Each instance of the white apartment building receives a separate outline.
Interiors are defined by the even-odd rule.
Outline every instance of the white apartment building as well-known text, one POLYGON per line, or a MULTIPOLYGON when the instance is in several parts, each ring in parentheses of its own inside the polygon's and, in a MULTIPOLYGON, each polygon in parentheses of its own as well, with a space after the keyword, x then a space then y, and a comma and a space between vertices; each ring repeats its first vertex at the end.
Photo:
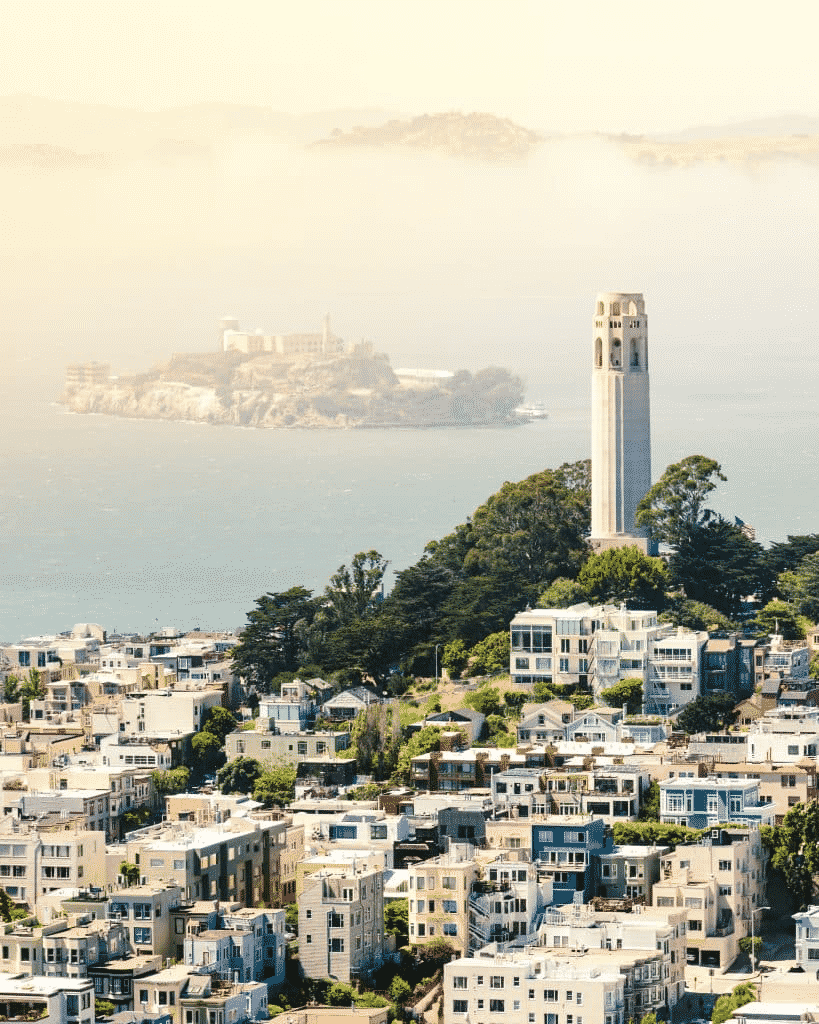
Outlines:
POLYGON ((122 704, 122 718, 120 728, 126 735, 148 734, 157 736, 194 733, 199 731, 210 708, 222 706, 222 689, 181 690, 177 689, 165 689, 148 691, 127 695, 122 704))
POLYGON ((542 920, 545 907, 552 902, 553 886, 551 880, 538 881, 536 865, 528 861, 501 855, 481 866, 480 875, 473 883, 469 898, 469 948, 471 953, 491 943, 500 945, 534 938, 542 920))
POLYGON ((606 951, 630 954, 630 959, 621 960, 622 967, 630 976, 626 986, 626 1017, 638 1017, 664 1005, 672 1007, 681 999, 685 991, 686 935, 686 911, 659 909, 637 905, 629 912, 595 910, 586 904, 572 907, 546 908, 537 946, 564 953, 570 950, 590 951, 594 954, 602 954, 606 951))
POLYGON ((510 674, 516 683, 533 684, 539 681, 588 689, 597 694, 625 678, 643 679, 646 710, 654 714, 666 714, 696 697, 699 693, 700 659, 708 634, 684 632, 659 623, 656 611, 628 609, 611 605, 592 606, 582 603, 566 609, 532 609, 517 614, 511 622, 510 674))
POLYGON ((646 674, 644 678, 644 709, 647 714, 669 715, 696 698, 700 691, 702 654, 709 635, 704 631, 691 632, 678 627, 676 631, 649 640, 646 674))
POLYGON ((815 759, 819 750, 819 711, 812 709, 801 711, 775 710, 769 712, 751 724, 747 736, 747 761, 753 763, 768 761, 780 764, 794 763, 804 758, 815 759))
POLYGON ((7 974, 0 974, 0 1019, 5 1021, 40 1020, 48 1024, 94 1024, 95 1014, 94 985, 90 979, 15 976, 7 974))
POLYGON ((443 997, 444 1024, 589 1024, 625 1024, 625 995, 626 977, 615 962, 607 963, 598 957, 565 955, 557 958, 551 950, 530 948, 505 954, 463 957, 444 966, 443 997))

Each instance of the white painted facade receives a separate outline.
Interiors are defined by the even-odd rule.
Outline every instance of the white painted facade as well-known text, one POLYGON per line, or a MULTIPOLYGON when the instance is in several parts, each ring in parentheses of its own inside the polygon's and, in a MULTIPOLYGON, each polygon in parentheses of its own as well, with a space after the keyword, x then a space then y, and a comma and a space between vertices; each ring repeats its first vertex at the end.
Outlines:
POLYGON ((634 545, 651 554, 651 543, 646 530, 636 527, 634 519, 637 505, 651 487, 650 416, 647 328, 644 299, 641 293, 606 292, 597 296, 593 335, 592 407, 592 502, 591 543, 596 550, 634 545))

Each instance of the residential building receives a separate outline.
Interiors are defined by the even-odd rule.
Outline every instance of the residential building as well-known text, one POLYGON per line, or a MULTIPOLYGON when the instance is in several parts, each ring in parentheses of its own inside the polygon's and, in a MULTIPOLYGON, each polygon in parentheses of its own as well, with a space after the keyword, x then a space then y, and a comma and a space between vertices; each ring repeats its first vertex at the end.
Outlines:
POLYGON ((163 958, 174 957, 177 940, 174 932, 172 911, 179 907, 182 900, 182 891, 179 884, 167 883, 163 884, 132 886, 118 889, 112 894, 108 908, 109 919, 119 921, 126 930, 129 943, 129 951, 141 956, 157 955, 163 958))
POLYGON ((607 765, 579 771, 560 770, 515 769, 493 775, 491 782, 496 817, 500 812, 512 817, 527 817, 536 814, 589 814, 608 821, 637 819, 643 796, 650 784, 650 775, 647 769, 629 765, 607 765))
POLYGON ((295 814, 294 821, 304 826, 307 845, 318 853, 332 854, 334 848, 357 850, 364 854, 379 852, 383 855, 384 868, 393 869, 393 851, 395 843, 405 841, 410 835, 409 821, 405 815, 388 816, 382 811, 373 810, 368 812, 322 815, 295 814))
POLYGON ((484 715, 470 708, 460 708, 456 710, 441 711, 429 714, 421 721, 409 724, 408 729, 410 736, 428 726, 436 727, 442 730, 442 744, 444 735, 462 736, 464 741, 458 742, 450 739, 446 749, 456 749, 469 746, 482 738, 486 719, 484 715))
POLYGON ((473 881, 469 898, 469 951, 474 952, 492 943, 502 946, 535 938, 542 921, 545 907, 552 902, 552 884, 548 879, 539 880, 536 864, 505 854, 496 857, 480 867, 480 876, 473 881))
POLYGON ((662 856, 669 852, 668 847, 642 846, 619 844, 613 846, 610 851, 599 855, 600 869, 598 895, 610 899, 627 899, 651 905, 653 885, 660 879, 662 856))
POLYGON ((546 744, 562 740, 565 736, 565 726, 573 721, 577 713, 574 705, 566 701, 555 699, 541 704, 527 704, 523 707, 521 717, 516 729, 518 743, 532 742, 546 744))
POLYGON ((673 632, 649 640, 643 704, 646 713, 667 716, 699 696, 703 654, 709 635, 703 631, 692 632, 679 627, 673 632))
POLYGON ((579 953, 584 959, 589 955, 605 959, 611 952, 614 961, 626 977, 626 1019, 639 1019, 641 1015, 666 1007, 673 1008, 685 992, 686 934, 686 914, 684 910, 658 909, 635 904, 627 912, 596 909, 588 905, 546 909, 536 949, 546 948, 565 955, 571 950, 579 953))
POLYGON ((710 776, 706 778, 668 778, 660 782, 660 820, 667 823, 681 825, 693 828, 703 828, 726 824, 744 825, 750 827, 774 824, 775 813, 772 807, 761 802, 759 792, 759 781, 754 779, 724 778, 710 776))
POLYGON ((14 901, 26 904, 35 911, 43 896, 58 889, 103 886, 106 880, 105 832, 80 829, 68 831, 42 832, 32 823, 14 820, 7 817, 0 821, 0 884, 14 901))
POLYGON ((750 725, 747 735, 748 739, 747 761, 752 762, 772 761, 781 764, 796 763, 805 758, 815 759, 819 750, 819 709, 804 709, 798 710, 778 709, 769 712, 750 725))
POLYGON ((256 727, 259 731, 268 731, 274 733, 295 733, 307 731, 315 719, 316 709, 312 689, 299 678, 281 685, 279 695, 271 695, 260 698, 259 707, 259 716, 256 727))
POLYGON ((350 739, 350 733, 333 731, 278 733, 253 730, 236 730, 225 737, 225 752, 229 761, 239 756, 247 756, 266 763, 277 763, 283 760, 296 764, 309 759, 330 756, 336 756, 348 748, 350 739))
POLYGON ((750 696, 750 689, 742 689, 743 678, 747 685, 748 679, 741 674, 741 650, 738 636, 710 637, 705 645, 702 661, 701 680, 702 692, 706 694, 717 692, 723 692, 733 696, 736 701, 750 696))
POLYGON ((424 943, 432 939, 443 937, 463 956, 469 950, 470 921, 469 902, 473 884, 478 876, 478 868, 471 845, 451 844, 449 853, 409 866, 409 943, 424 943))
POLYGON ((270 838, 273 822, 262 819, 231 818, 219 825, 203 827, 184 822, 174 822, 151 826, 130 832, 121 847, 110 849, 111 863, 115 867, 123 860, 139 866, 142 885, 171 881, 180 885, 185 899, 217 899, 246 906, 257 905, 261 899, 268 904, 270 895, 270 838))
POLYGON ((223 980, 209 974, 189 976, 186 987, 179 1000, 179 1018, 177 1024, 213 1024, 218 1021, 235 1024, 267 1019, 268 989, 267 984, 262 982, 236 982, 223 980))
POLYGON ((94 987, 90 980, 77 978, 17 976, 0 973, 0 1019, 7 1021, 41 1020, 51 1024, 94 1024, 95 1016, 94 987))
POLYGON ((312 978, 328 978, 346 983, 357 977, 365 977, 382 964, 384 954, 383 905, 383 870, 363 868, 355 871, 322 870, 304 877, 304 890, 299 900, 299 937, 300 959, 305 975, 312 978))
POLYGON ((325 701, 321 706, 321 712, 324 718, 334 721, 353 721, 361 711, 371 706, 383 703, 382 697, 373 689, 363 686, 358 686, 347 689, 325 701))
POLYGON ((222 913, 221 927, 208 929, 186 935, 184 943, 184 957, 186 966, 198 968, 202 973, 217 974, 224 980, 237 979, 245 982, 266 980, 270 985, 280 985, 284 980, 285 954, 285 911, 244 908, 222 913))
POLYGON ((122 721, 119 729, 129 737, 144 734, 155 736, 170 736, 176 734, 192 734, 199 731, 210 709, 222 706, 222 690, 214 688, 197 690, 166 689, 145 691, 126 695, 122 703, 122 721))
POLYGON ((795 940, 795 962, 804 969, 813 972, 819 969, 819 906, 809 905, 806 909, 791 916, 796 923, 795 940))
POLYGON ((568 1024, 569 1018, 576 1024, 623 1024, 627 1021, 625 989, 627 979, 616 962, 590 957, 555 957, 553 951, 529 948, 498 956, 470 956, 452 961, 444 967, 443 994, 443 1024, 494 1024, 499 1021, 509 1024, 568 1024))
POLYGON ((653 906, 661 908, 684 908, 688 914, 686 947, 688 964, 725 971, 738 955, 740 939, 750 934, 752 913, 762 906, 765 887, 765 858, 758 829, 736 830, 713 828, 700 843, 681 846, 662 857, 661 879, 653 885, 653 906))

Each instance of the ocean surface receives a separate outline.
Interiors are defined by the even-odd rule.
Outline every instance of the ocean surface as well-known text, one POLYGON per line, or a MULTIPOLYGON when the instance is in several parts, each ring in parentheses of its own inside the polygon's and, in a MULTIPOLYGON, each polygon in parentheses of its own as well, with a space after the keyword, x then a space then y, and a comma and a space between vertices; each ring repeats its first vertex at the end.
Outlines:
MULTIPOLYGON (((391 562, 387 580, 420 557, 427 542, 450 531, 506 481, 516 481, 542 469, 589 455, 589 409, 582 405, 562 405, 556 393, 549 420, 514 428, 405 430, 272 431, 68 414, 52 400, 58 389, 19 378, 0 390, 0 433, 5 474, 0 504, 0 641, 69 629, 77 622, 97 622, 110 631, 150 630, 159 626, 226 628, 240 626, 259 595, 300 584, 320 592, 332 572, 359 551, 375 548, 391 562)), ((788 387, 786 403, 776 384, 750 391, 685 391, 663 382, 652 391, 653 476, 657 478, 668 463, 695 452, 718 458, 728 479, 713 496, 715 509, 753 524, 762 543, 819 530, 819 469, 815 447, 819 414, 813 387, 788 387)))

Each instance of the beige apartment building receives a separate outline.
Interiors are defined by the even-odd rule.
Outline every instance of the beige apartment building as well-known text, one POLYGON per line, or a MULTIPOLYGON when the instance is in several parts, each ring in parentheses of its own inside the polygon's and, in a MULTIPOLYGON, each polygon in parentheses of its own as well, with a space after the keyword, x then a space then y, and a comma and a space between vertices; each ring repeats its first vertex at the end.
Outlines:
POLYGON ((463 957, 469 951, 470 917, 470 897, 473 883, 479 875, 478 863, 472 856, 473 846, 452 844, 448 854, 426 860, 409 867, 409 944, 424 943, 443 936, 463 957))
POLYGON ((751 933, 751 915, 762 905, 765 888, 765 859, 758 830, 734 830, 713 828, 701 843, 681 846, 662 857, 661 878, 653 886, 653 906, 664 909, 681 908, 687 912, 686 956, 688 965, 705 967, 725 972, 738 956, 739 940, 751 933))
POLYGON ((35 826, 6 817, 0 824, 0 883, 14 902, 23 903, 36 910, 39 901, 54 890, 72 887, 104 886, 106 879, 106 837, 103 831, 76 830, 39 832, 35 826))
POLYGON ((111 870, 116 872, 119 863, 124 860, 139 867, 141 884, 176 882, 183 890, 184 898, 188 900, 218 899, 249 906, 270 900, 270 832, 274 824, 270 821, 240 818, 231 818, 224 823, 202 828, 185 822, 172 822, 137 830, 128 834, 126 842, 110 851, 111 870))

